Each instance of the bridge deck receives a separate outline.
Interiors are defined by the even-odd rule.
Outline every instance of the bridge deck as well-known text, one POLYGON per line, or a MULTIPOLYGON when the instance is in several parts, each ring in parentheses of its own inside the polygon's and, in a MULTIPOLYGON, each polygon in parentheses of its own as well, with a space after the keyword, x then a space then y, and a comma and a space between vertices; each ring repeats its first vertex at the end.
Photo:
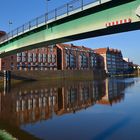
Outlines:
POLYGON ((1 40, 0 47, 0 57, 3 57, 27 50, 41 47, 58 43, 68 42, 71 41, 104 35, 135 30, 139 29, 140 25, 140 0, 105 0, 97 1, 89 0, 84 0, 89 2, 82 4, 83 6, 76 4, 77 2, 81 2, 82 0, 75 0, 74 3, 68 3, 65 7, 61 7, 47 15, 47 20, 46 18, 46 14, 31 21, 11 32, 5 36, 5 40, 1 40), (73 9, 67 9, 69 5, 73 9), (90 4, 89 1, 93 1, 90 4), (135 12, 138 11, 138 14, 135 12))
POLYGON ((42 26, 46 25, 55 21, 66 17, 77 13, 87 9, 95 7, 108 2, 113 1, 111 0, 91 0, 93 1, 87 0, 77 0, 73 1, 64 5, 63 6, 56 9, 45 14, 30 21, 26 23, 12 31, 11 31, 7 34, 4 36, 0 38, 0 44, 1 44, 10 40, 16 37, 21 35, 38 28, 42 26))

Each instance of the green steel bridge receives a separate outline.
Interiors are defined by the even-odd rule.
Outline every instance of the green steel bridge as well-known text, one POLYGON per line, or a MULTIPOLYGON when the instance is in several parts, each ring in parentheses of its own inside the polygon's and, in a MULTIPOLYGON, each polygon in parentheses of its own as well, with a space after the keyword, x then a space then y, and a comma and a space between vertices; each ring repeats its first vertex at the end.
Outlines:
POLYGON ((52 45, 57 43, 61 43, 71 41, 87 38, 116 33, 128 31, 137 30, 140 28, 140 0, 75 0, 43 15, 32 20, 12 31, 0 38, 0 57, 3 57, 9 55, 26 50, 42 47, 45 45, 52 45))

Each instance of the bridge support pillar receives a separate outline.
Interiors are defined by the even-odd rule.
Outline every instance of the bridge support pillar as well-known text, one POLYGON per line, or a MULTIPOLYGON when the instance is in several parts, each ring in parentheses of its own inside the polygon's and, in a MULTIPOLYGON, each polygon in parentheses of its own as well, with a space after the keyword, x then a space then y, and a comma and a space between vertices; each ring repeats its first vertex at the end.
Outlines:
POLYGON ((5 70, 3 71, 4 75, 4 94, 9 92, 11 85, 11 71, 7 70, 5 70))

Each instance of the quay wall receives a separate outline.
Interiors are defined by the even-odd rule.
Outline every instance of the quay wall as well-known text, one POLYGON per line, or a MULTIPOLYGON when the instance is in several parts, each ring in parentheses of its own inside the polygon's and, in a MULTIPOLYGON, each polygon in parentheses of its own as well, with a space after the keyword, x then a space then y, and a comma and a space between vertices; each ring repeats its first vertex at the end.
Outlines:
POLYGON ((11 74, 12 77, 19 77, 19 81, 21 79, 22 81, 22 79, 26 80, 24 79, 31 80, 49 80, 64 79, 77 80, 81 79, 85 80, 100 79, 104 78, 106 75, 104 70, 48 70, 46 71, 12 71, 11 74))
POLYGON ((134 74, 138 76, 140 76, 140 69, 138 69, 134 71, 134 74))

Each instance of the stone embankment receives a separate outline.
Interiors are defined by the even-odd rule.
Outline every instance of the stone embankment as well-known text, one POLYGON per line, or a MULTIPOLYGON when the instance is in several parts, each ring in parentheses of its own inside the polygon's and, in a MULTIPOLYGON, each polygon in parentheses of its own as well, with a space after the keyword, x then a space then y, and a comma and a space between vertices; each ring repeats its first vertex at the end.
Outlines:
POLYGON ((62 70, 64 71, 60 70, 48 70, 46 71, 12 71, 11 73, 11 77, 14 78, 21 80, 55 80, 62 79, 79 80, 79 79, 83 80, 86 79, 84 80, 100 79, 104 78, 106 76, 105 71, 101 70, 96 71, 90 70, 62 70))

